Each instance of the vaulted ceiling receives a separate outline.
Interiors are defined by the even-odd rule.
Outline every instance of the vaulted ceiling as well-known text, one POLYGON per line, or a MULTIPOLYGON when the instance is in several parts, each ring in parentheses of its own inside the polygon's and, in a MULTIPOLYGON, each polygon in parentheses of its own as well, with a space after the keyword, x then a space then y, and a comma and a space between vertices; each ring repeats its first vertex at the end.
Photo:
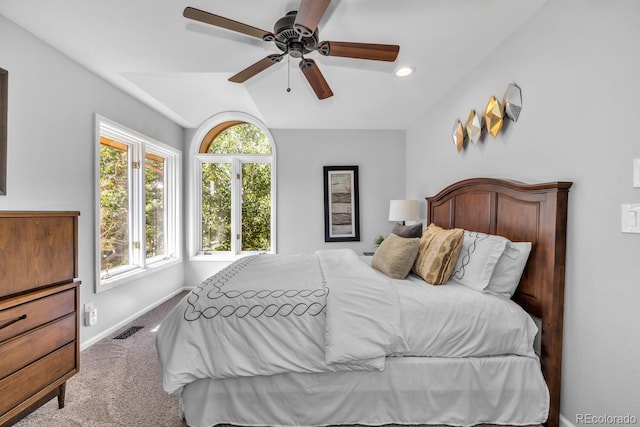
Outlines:
POLYGON ((395 63, 324 56, 315 51, 306 55, 315 61, 334 93, 330 98, 319 101, 298 67, 299 59, 288 57, 241 84, 229 82, 228 78, 270 54, 279 52, 272 43, 183 17, 183 10, 189 6, 269 31, 278 19, 299 6, 299 0, 164 0, 160 1, 142 0, 1 0, 0 13, 71 58, 162 113, 183 127, 194 128, 217 112, 236 110, 252 114, 271 128, 354 129, 405 129, 535 13, 548 0, 333 0, 318 25, 319 40, 398 44, 401 50, 395 63), (394 72, 400 64, 415 67, 415 73, 405 78, 395 77, 394 72))

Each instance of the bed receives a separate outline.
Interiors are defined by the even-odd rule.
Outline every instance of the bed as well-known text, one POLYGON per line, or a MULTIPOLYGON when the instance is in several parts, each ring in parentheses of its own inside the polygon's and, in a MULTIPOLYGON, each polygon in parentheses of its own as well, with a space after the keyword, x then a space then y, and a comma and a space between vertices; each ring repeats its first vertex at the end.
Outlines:
POLYGON ((165 391, 180 395, 180 411, 189 426, 206 427, 221 424, 274 426, 360 424, 425 424, 472 425, 484 423, 511 425, 545 424, 559 426, 566 225, 569 181, 531 185, 499 179, 475 178, 454 183, 427 200, 429 225, 449 230, 462 229, 502 237, 511 242, 531 242, 530 251, 517 289, 511 299, 481 292, 448 281, 445 286, 429 286, 411 273, 406 279, 392 279, 365 264, 357 255, 341 249, 286 256, 247 256, 217 273, 187 295, 162 323, 156 341, 165 391), (267 270, 277 260, 276 270, 267 270), (463 307, 453 312, 451 305, 463 307), (534 339, 539 345, 534 353, 534 339))

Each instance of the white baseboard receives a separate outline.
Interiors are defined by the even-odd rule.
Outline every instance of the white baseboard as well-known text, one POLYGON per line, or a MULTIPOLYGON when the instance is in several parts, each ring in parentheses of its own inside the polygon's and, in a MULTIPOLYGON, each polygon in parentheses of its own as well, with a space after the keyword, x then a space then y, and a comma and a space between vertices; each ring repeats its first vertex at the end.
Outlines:
POLYGON ((568 420, 568 419, 561 415, 560 414, 559 421, 559 426, 562 427, 575 427, 575 425, 568 420))
POLYGON ((188 291, 192 289, 191 287, 183 287, 174 291, 170 294, 137 312, 111 327, 101 333, 87 340, 80 342, 80 351, 83 351, 104 338, 110 335, 117 330, 131 322, 146 313, 172 298, 183 291, 188 291))

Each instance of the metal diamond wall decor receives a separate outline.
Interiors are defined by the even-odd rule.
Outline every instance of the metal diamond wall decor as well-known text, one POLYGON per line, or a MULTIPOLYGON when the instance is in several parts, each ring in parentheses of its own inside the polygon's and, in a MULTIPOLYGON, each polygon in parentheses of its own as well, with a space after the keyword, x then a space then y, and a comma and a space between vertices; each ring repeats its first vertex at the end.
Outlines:
POLYGON ((452 135, 453 142, 459 153, 467 141, 476 143, 482 140, 484 128, 495 139, 505 123, 506 118, 516 122, 520 114, 522 107, 522 96, 521 89, 516 83, 509 83, 501 103, 495 96, 491 96, 484 110, 484 114, 478 114, 475 109, 471 110, 464 126, 459 119, 455 120, 452 135))
POLYGON ((487 105, 485 109, 485 122, 487 131, 495 138, 499 132, 503 125, 504 114, 502 104, 493 96, 491 96, 487 105))
POLYGON ((506 117, 515 122, 518 120, 519 115, 522 108, 522 100, 521 89, 515 84, 511 82, 508 87, 503 98, 503 103, 506 117))
POLYGON ((465 135, 465 131, 463 126, 460 120, 456 119, 452 133, 453 142, 456 147, 458 152, 462 150, 464 143, 465 135))
POLYGON ((472 109, 465 124, 465 128, 468 139, 471 142, 478 142, 481 136, 482 131, 481 116, 477 115, 475 109, 472 109))

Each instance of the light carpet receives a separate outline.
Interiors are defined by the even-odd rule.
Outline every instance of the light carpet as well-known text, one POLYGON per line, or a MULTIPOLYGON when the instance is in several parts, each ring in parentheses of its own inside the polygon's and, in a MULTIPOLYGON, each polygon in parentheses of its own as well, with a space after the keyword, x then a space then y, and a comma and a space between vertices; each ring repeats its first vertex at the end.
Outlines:
POLYGON ((65 408, 58 410, 57 399, 53 399, 16 424, 15 427, 183 427, 187 426, 179 417, 178 398, 167 394, 162 388, 159 363, 155 347, 155 330, 164 318, 187 292, 179 294, 117 331, 113 335, 102 340, 81 352, 80 372, 67 382, 65 408), (144 327, 126 339, 112 339, 132 326, 144 327))
POLYGON ((155 334, 154 330, 168 313, 186 293, 181 293, 140 317, 125 327, 81 352, 80 363, 80 372, 67 382, 65 408, 58 410, 57 399, 53 399, 15 425, 15 427, 71 427, 75 426, 104 427, 127 426, 134 427, 185 427, 178 415, 178 398, 167 394, 162 388, 159 364, 155 348, 155 334), (145 326, 127 339, 112 339, 131 326, 145 326))

